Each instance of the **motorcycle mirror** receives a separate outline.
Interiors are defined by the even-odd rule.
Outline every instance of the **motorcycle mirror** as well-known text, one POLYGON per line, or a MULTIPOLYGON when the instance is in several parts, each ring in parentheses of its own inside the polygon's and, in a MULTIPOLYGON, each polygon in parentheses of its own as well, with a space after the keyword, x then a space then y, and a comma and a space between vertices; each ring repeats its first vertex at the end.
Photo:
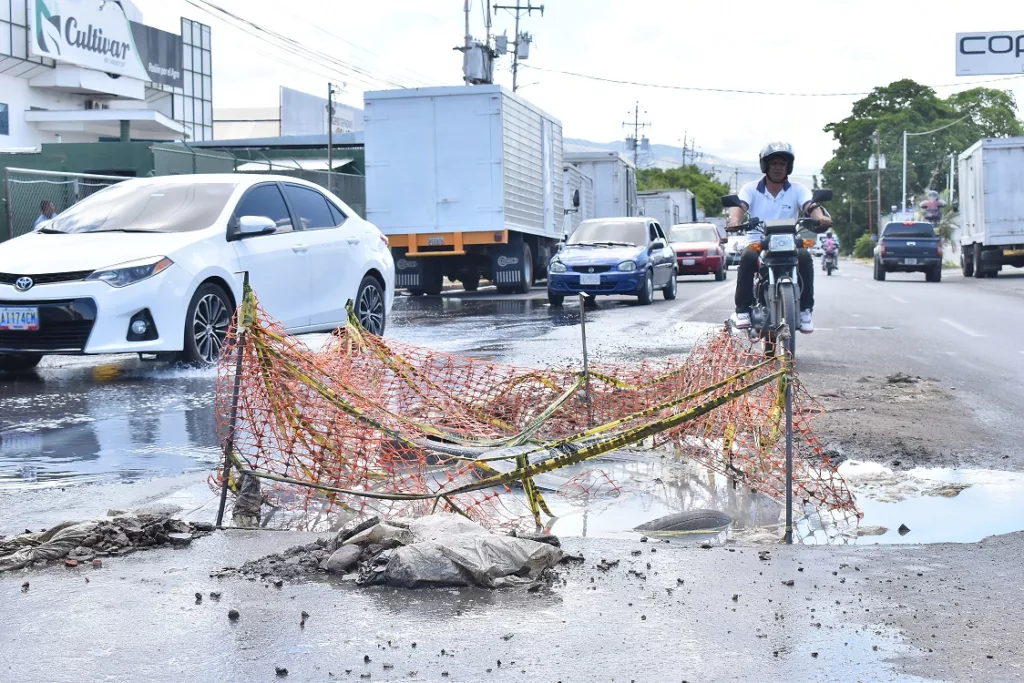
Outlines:
POLYGON ((737 195, 726 195, 721 198, 721 201, 724 207, 729 208, 733 208, 742 207, 741 201, 737 195))
POLYGON ((812 192, 812 202, 816 204, 832 200, 833 196, 833 191, 830 189, 819 189, 812 192))

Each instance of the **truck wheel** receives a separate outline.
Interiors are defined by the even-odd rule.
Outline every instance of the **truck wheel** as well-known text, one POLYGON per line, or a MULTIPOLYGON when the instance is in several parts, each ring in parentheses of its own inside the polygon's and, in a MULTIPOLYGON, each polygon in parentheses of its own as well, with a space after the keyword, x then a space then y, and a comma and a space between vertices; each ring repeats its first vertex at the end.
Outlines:
POLYGON ((42 354, 17 353, 13 354, 3 353, 0 356, 0 372, 15 374, 21 374, 26 373, 34 369, 40 362, 42 358, 42 354))
POLYGON ((942 273, 942 264, 940 263, 933 267, 925 273, 927 282, 940 282, 942 273))
POLYGON ((532 253, 529 245, 524 241, 522 252, 520 273, 521 281, 515 291, 522 294, 528 294, 531 290, 533 282, 533 269, 532 253))
POLYGON ((963 276, 968 278, 973 276, 974 272, 973 250, 965 246, 961 249, 960 260, 961 268, 963 276))
POLYGON ((986 277, 989 278, 996 278, 998 275, 999 271, 994 270, 986 272, 986 277))
POLYGON ((982 248, 980 244, 975 244, 972 250, 973 262, 973 274, 976 279, 981 279, 985 277, 985 273, 982 269, 982 262, 981 258, 982 252, 982 248))
POLYGON ((654 286, 653 285, 653 274, 649 271, 647 271, 638 298, 640 305, 648 305, 652 303, 653 299, 654 286))
POLYGON ((564 300, 564 295, 555 294, 549 291, 547 296, 550 306, 556 308, 562 307, 564 300))
POLYGON ((473 275, 462 278, 462 281, 465 291, 470 292, 474 292, 478 290, 480 281, 480 276, 478 273, 473 275))
POLYGON ((880 263, 876 258, 874 265, 874 272, 873 276, 876 281, 885 281, 886 272, 880 263))

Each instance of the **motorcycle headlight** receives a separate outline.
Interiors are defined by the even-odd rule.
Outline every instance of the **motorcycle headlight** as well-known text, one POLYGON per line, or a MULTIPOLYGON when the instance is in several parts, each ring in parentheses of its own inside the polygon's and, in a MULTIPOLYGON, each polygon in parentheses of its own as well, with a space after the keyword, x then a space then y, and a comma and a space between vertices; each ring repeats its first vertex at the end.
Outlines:
POLYGON ((769 242, 769 251, 781 252, 786 251, 794 251, 796 248, 796 241, 794 235, 786 234, 780 234, 778 235, 771 235, 769 242))
POLYGON ((636 263, 633 261, 624 261, 617 266, 617 270, 621 272, 631 272, 637 269, 636 263))
POLYGON ((552 273, 564 273, 567 271, 567 267, 562 263, 558 261, 552 261, 549 265, 548 270, 552 273))
POLYGON ((95 271, 84 279, 89 280, 95 280, 102 281, 113 287, 118 288, 124 287, 149 278, 165 270, 173 264, 172 260, 166 257, 160 256, 120 264, 103 269, 95 271))

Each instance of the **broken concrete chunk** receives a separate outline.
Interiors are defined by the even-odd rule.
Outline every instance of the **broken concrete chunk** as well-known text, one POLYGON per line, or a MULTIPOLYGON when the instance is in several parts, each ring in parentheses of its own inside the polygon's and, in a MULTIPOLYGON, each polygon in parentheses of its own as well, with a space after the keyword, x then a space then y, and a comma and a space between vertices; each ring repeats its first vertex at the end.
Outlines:
POLYGON ((359 559, 361 554, 361 550, 358 546, 352 545, 345 545, 338 549, 327 559, 325 568, 328 573, 345 573, 350 569, 355 566, 359 559))

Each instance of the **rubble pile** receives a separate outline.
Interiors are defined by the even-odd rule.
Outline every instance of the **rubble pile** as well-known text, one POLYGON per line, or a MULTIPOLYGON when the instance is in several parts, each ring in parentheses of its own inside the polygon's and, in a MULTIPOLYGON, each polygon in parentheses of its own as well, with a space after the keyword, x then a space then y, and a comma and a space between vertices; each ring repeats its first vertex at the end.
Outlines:
POLYGON ((64 522, 39 533, 26 533, 0 541, 0 571, 18 570, 27 567, 40 567, 62 559, 70 566, 104 557, 126 555, 140 549, 164 546, 186 546, 195 538, 208 534, 214 529, 212 524, 187 522, 164 515, 142 513, 134 515, 118 516, 108 520, 77 522, 64 522))
POLYGON ((378 517, 350 522, 332 538, 320 538, 309 544, 294 546, 282 552, 247 562, 238 568, 228 567, 212 573, 214 577, 237 574, 279 586, 285 580, 329 574, 364 585, 387 585, 411 588, 439 586, 475 586, 493 588, 540 585, 552 578, 547 571, 564 560, 579 559, 564 557, 557 537, 546 535, 532 536, 496 534, 469 520, 450 514, 438 514, 415 519, 392 519, 384 522, 378 517))

